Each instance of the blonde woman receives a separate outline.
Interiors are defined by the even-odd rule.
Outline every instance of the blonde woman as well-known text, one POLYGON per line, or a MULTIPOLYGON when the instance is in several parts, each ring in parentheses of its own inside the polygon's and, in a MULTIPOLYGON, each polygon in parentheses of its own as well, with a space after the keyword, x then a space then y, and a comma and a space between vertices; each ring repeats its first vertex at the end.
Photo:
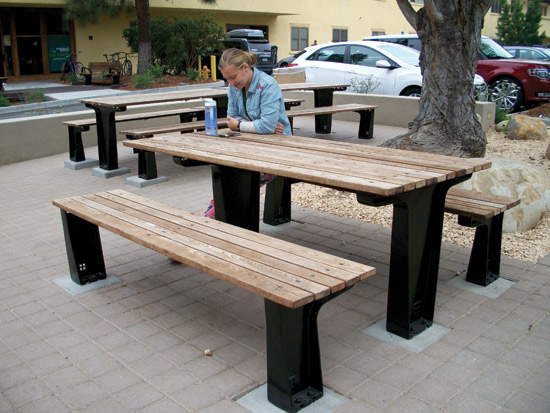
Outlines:
MULTIPOLYGON (((256 60, 256 55, 237 49, 232 48, 224 51, 220 59, 218 67, 229 85, 227 118, 229 128, 234 131, 264 134, 279 134, 292 135, 290 123, 286 114, 283 95, 279 86, 275 79, 254 67, 256 60)), ((214 202, 212 200, 204 213, 206 217, 215 218, 214 202)), ((263 185, 275 177, 270 174, 262 174, 259 184, 263 185)))

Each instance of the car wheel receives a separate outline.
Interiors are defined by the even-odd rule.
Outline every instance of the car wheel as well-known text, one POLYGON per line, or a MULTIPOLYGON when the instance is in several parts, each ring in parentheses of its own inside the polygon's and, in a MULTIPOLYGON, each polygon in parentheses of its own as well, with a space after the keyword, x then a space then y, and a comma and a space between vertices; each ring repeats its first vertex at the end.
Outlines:
POLYGON ((489 101, 494 102, 499 109, 508 112, 514 112, 518 110, 523 103, 523 90, 520 84, 516 80, 509 78, 503 78, 489 84, 489 101))
POLYGON ((284 67, 288 67, 288 63, 287 62, 283 62, 278 66, 282 68, 284 67))
POLYGON ((401 94, 401 96, 405 96, 420 97, 421 95, 421 88, 417 87, 413 87, 408 89, 401 94))

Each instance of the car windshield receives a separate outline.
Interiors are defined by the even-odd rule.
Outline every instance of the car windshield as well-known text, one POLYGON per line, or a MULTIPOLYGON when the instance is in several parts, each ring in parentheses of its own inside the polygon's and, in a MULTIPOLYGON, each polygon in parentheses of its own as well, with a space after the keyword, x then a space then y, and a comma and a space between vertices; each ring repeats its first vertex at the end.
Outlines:
POLYGON ((419 66, 419 60, 420 52, 416 50, 409 47, 404 46, 391 43, 385 43, 381 42, 375 46, 379 47, 378 48, 391 55, 400 59, 406 63, 415 66, 419 66))
POLYGON ((487 58, 492 59, 501 59, 511 58, 514 57, 499 44, 492 39, 488 38, 482 37, 480 45, 480 50, 487 58))

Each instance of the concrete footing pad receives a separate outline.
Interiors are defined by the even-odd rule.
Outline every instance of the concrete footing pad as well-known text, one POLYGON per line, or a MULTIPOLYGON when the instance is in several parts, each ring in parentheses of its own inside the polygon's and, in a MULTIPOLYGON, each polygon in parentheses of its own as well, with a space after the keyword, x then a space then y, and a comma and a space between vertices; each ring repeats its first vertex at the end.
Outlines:
POLYGON ((64 163, 64 167, 73 170, 78 170, 97 166, 99 163, 99 161, 95 159, 85 159, 87 160, 77 162, 70 160, 65 160, 64 163))
POLYGON ((407 349, 414 352, 419 353, 437 341, 451 331, 451 330, 442 326, 435 324, 428 328, 418 335, 408 340, 391 333, 386 330, 386 317, 362 331, 365 333, 384 341, 389 342, 407 349))
POLYGON ((503 293, 514 285, 514 282, 501 278, 499 278, 487 286, 482 286, 475 284, 466 281, 466 275, 465 273, 461 275, 453 278, 446 282, 447 285, 460 289, 471 292, 490 298, 497 298, 503 293))
POLYGON ((93 169, 92 174, 94 176, 106 179, 113 177, 130 173, 130 169, 126 167, 122 167, 117 169, 112 170, 108 170, 98 167, 97 167, 93 169))
POLYGON ((105 279, 96 281, 85 285, 80 285, 76 283, 72 280, 70 276, 65 276, 53 280, 53 282, 61 288, 68 292, 72 295, 75 296, 88 292, 92 291, 114 284, 121 282, 120 278, 113 276, 107 276, 105 279))
POLYGON ((159 184, 168 181, 168 178, 164 176, 158 176, 157 178, 151 179, 145 179, 141 178, 138 176, 134 176, 125 179, 125 184, 139 188, 143 188, 149 186, 159 184))
MULTIPOLYGON (((263 386, 258 387, 237 400, 238 404, 253 413, 284 413, 284 410, 280 409, 268 401, 267 396, 267 384, 261 385, 263 386)), ((317 412, 330 413, 335 411, 348 402, 349 399, 329 389, 325 388, 323 390, 323 397, 310 405, 300 410, 300 413, 312 413, 317 412)))

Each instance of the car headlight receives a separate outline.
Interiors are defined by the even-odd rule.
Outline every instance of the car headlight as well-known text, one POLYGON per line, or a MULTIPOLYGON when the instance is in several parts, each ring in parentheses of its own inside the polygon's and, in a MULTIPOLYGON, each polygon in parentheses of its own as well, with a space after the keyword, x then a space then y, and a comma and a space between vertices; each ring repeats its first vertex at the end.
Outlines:
POLYGON ((548 69, 538 68, 531 68, 533 69, 528 69, 528 72, 529 76, 533 76, 537 77, 541 79, 550 79, 550 72, 548 69))

